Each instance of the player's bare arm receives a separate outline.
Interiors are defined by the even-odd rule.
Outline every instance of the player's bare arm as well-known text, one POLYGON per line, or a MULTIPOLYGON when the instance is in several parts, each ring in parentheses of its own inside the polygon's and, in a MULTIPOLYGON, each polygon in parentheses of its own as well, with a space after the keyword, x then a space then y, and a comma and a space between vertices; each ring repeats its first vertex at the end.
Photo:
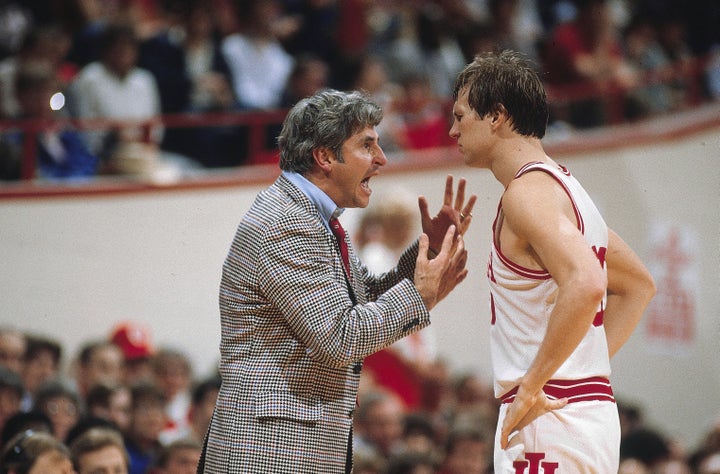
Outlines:
POLYGON ((639 322, 646 308, 656 291, 655 285, 652 277, 639 258, 627 244, 613 231, 609 230, 608 250, 606 256, 606 260, 608 275, 608 294, 604 317, 604 326, 607 338, 610 357, 614 356, 617 352, 626 342, 639 322))
POLYGON ((569 199, 560 186, 549 176, 542 172, 531 172, 513 181, 508 187, 503 197, 504 222, 500 237, 504 253, 517 262, 534 263, 531 267, 544 269, 549 272, 559 287, 553 312, 550 316, 546 335, 533 362, 520 384, 516 399, 509 408, 502 431, 501 446, 506 447, 509 434, 521 427, 521 422, 529 422, 526 416, 538 403, 542 405, 547 403, 541 391, 544 385, 572 353, 588 331, 607 286, 605 274, 596 257, 578 229, 569 199))

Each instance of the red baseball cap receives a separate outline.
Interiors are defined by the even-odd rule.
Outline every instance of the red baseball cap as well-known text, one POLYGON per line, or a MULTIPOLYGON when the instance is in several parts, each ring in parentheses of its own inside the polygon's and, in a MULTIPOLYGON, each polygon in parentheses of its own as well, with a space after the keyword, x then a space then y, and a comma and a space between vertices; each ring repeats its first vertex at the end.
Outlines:
POLYGON ((117 325, 112 332, 110 339, 116 345, 121 348, 126 360, 132 360, 148 358, 154 354, 154 350, 151 339, 151 332, 149 326, 133 321, 126 321, 117 325))

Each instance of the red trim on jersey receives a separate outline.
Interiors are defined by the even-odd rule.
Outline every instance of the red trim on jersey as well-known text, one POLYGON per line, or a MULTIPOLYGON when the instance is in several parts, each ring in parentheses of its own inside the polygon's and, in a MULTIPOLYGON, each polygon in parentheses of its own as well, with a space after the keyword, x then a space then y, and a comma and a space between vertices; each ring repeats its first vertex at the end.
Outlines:
MULTIPOLYGON (((569 403, 584 401, 609 401, 615 403, 615 399, 610 382, 606 377, 590 377, 585 379, 573 380, 549 380, 543 388, 544 393, 551 399, 555 399, 568 398, 569 403)), ((518 390, 517 386, 500 397, 503 404, 512 403, 518 390)))
MULTIPOLYGON (((545 172, 558 182, 567 194, 572 204, 578 228, 583 235, 584 233, 584 222, 577 206, 567 186, 560 179, 547 169, 537 165, 545 165, 541 162, 533 162, 527 164, 521 168, 515 176, 516 179, 526 172, 536 170, 545 172)), ((569 171, 564 167, 559 165, 559 171, 565 175, 570 176, 569 171)))
POLYGON ((548 271, 527 268, 517 264, 504 255, 498 246, 494 242, 494 246, 497 254, 502 263, 511 270, 519 275, 529 279, 546 280, 552 278, 548 271))
MULTIPOLYGON (((493 223, 493 245, 498 256, 502 263, 512 271, 521 276, 529 279, 546 280, 552 277, 547 271, 527 268, 517 264, 504 255, 500 248, 498 240, 496 227, 502 211, 501 202, 500 201, 495 219, 493 223)), ((571 202, 576 220, 576 224, 581 233, 584 234, 584 222, 578 207, 575 202, 569 189, 560 179, 547 169, 537 165, 546 165, 539 161, 527 163, 519 169, 514 178, 518 178, 527 172, 535 170, 542 171, 550 176, 563 188, 571 202)), ((563 166, 558 165, 561 173, 570 176, 569 170, 563 166)))

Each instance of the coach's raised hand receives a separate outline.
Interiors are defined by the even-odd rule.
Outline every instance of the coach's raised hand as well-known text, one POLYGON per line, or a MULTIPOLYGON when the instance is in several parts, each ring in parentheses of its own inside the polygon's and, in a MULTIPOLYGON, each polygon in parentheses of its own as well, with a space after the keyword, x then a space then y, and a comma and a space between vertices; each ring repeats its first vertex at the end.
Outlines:
POLYGON ((454 225, 458 234, 464 235, 472 222, 472 210, 478 197, 473 193, 465 203, 466 180, 462 177, 458 183, 457 194, 454 196, 453 185, 453 176, 448 174, 446 181, 443 204, 436 217, 430 217, 427 200, 423 195, 418 199, 421 216, 422 231, 428 236, 430 253, 431 258, 438 253, 448 227, 454 225))
POLYGON ((456 233, 455 225, 451 225, 446 232, 439 253, 432 259, 428 258, 429 248, 429 239, 426 234, 422 234, 419 241, 419 247, 414 276, 414 283, 429 311, 440 301, 460 282, 465 279, 467 272, 465 265, 467 258, 462 235, 456 233))

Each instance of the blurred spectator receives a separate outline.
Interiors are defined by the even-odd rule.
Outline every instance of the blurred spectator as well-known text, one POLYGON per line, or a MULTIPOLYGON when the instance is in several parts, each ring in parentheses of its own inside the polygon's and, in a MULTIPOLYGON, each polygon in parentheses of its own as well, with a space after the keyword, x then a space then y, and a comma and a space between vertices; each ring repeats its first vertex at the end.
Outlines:
POLYGON ((27 337, 27 346, 24 358, 24 367, 22 373, 23 384, 25 389, 25 393, 23 399, 23 410, 27 411, 31 409, 36 392, 43 383, 58 376, 60 368, 62 353, 62 347, 56 340, 41 336, 31 335, 27 337))
POLYGON ((102 58, 102 37, 107 27, 114 23, 125 23, 134 24, 133 1, 81 0, 71 0, 63 3, 62 7, 58 13, 62 23, 72 36, 72 45, 67 59, 81 68, 102 58))
POLYGON ((154 466, 148 472, 148 474, 195 474, 198 463, 200 459, 202 448, 201 442, 194 438, 184 438, 173 442, 163 448, 154 466))
POLYGON ((384 117, 381 123, 377 126, 377 130, 383 141, 383 150, 386 152, 399 150, 404 144, 404 138, 402 134, 402 121, 396 110, 396 103, 402 98, 403 90, 399 84, 390 80, 385 62, 380 56, 372 55, 365 55, 357 58, 343 69, 347 77, 335 78, 339 83, 340 89, 349 89, 362 91, 368 95, 372 100, 383 108, 384 117))
POLYGON ((114 385, 122 382, 124 361, 123 354, 117 346, 111 342, 103 340, 97 340, 86 343, 82 346, 78 355, 75 380, 81 395, 85 397, 88 393, 95 385, 100 384, 114 385))
POLYGON ((491 472, 492 460, 492 450, 493 442, 491 438, 493 431, 485 432, 480 429, 468 427, 459 427, 452 430, 447 438, 445 449, 445 456, 439 474, 485 474, 491 472))
POLYGON ((492 26, 492 35, 497 49, 510 49, 523 53, 526 57, 535 62, 539 60, 537 48, 543 32, 543 28, 534 2, 519 0, 488 0, 488 7, 491 18, 489 22, 492 26))
POLYGON ((88 415, 109 421, 123 433, 129 429, 132 404, 131 391, 129 387, 123 384, 112 385, 108 385, 100 383, 93 386, 86 396, 86 403, 88 415))
POLYGON ((132 387, 132 406, 130 426, 125 436, 125 443, 130 459, 129 474, 145 474, 148 468, 156 461, 162 450, 160 436, 166 425, 166 419, 165 408, 166 400, 161 390, 156 386, 147 382, 132 387))
POLYGON ((184 39, 182 43, 185 59, 185 67, 192 83, 189 106, 190 110, 228 110, 235 108, 235 100, 231 85, 231 80, 229 68, 222 54, 220 38, 212 13, 207 8, 206 3, 199 1, 192 1, 182 16, 184 39))
MULTIPOLYGON (((69 104, 74 115, 81 118, 102 118, 148 120, 159 114, 161 110, 158 90, 154 77, 147 71, 137 67, 138 45, 139 41, 133 27, 128 25, 109 25, 104 30, 100 41, 101 49, 100 59, 83 67, 70 87, 69 104)), ((122 143, 142 142, 144 138, 142 129, 120 129, 110 136, 106 133, 94 134, 91 149, 103 159, 109 159, 122 143)))
POLYGON ((690 464, 696 474, 720 474, 720 417, 713 422, 709 430, 705 433, 696 449, 689 458, 690 464))
POLYGON ((219 40, 211 12, 205 3, 195 0, 184 2, 165 2, 163 14, 166 18, 163 27, 152 36, 142 41, 139 48, 138 66, 151 72, 157 81, 161 102, 161 109, 163 113, 230 109, 234 107, 234 97, 230 87, 228 67, 221 53, 219 40))
POLYGON ((449 427, 449 414, 452 410, 452 387, 450 379, 450 368, 445 360, 437 357, 424 367, 422 374, 421 398, 418 410, 423 413, 431 419, 440 439, 444 439, 447 435, 449 427))
POLYGON ((715 450, 701 450, 694 454, 691 459, 691 465, 695 474, 720 474, 720 449, 715 450))
POLYGON ((621 435, 624 435, 644 427, 645 420, 642 408, 636 404, 623 400, 617 400, 619 418, 621 429, 621 435))
POLYGON ((162 2, 160 9, 161 26, 149 36, 138 40, 137 60, 136 66, 144 71, 149 71, 154 76, 160 101, 159 110, 163 113, 176 113, 186 111, 189 107, 190 92, 192 87, 191 80, 186 70, 185 57, 182 44, 185 34, 180 19, 183 8, 179 2, 162 2))
POLYGON ((406 452, 393 455, 389 458, 385 474, 435 474, 436 470, 435 462, 431 455, 413 452, 406 452))
POLYGON ((460 45, 467 62, 471 62, 476 55, 486 52, 492 52, 498 48, 493 25, 488 19, 487 21, 478 22, 468 28, 459 35, 460 45))
POLYGON ((282 98, 280 105, 287 108, 292 107, 295 103, 304 98, 309 97, 328 86, 329 80, 329 68, 327 63, 319 57, 314 55, 303 55, 298 58, 288 79, 282 98))
POLYGON ((57 91, 63 90, 76 72, 76 68, 65 61, 65 57, 69 48, 69 38, 64 31, 54 26, 38 26, 29 31, 23 41, 22 46, 18 52, 0 62, 0 114, 7 118, 14 118, 20 115, 21 111, 17 96, 16 84, 18 71, 24 66, 41 64, 49 68, 57 82, 57 91))
POLYGON ((189 424, 185 429, 169 433, 165 432, 161 440, 165 444, 183 438, 193 438, 199 441, 204 440, 206 434, 211 420, 219 391, 221 383, 220 378, 213 377, 202 381, 195 385, 192 392, 192 402, 188 412, 189 424))
POLYGON ((165 431, 168 435, 186 430, 188 426, 188 415, 191 404, 191 385, 193 376, 192 369, 188 356, 180 350, 167 348, 163 348, 156 353, 153 359, 153 370, 155 383, 163 393, 165 400, 165 407, 167 418, 167 423, 165 431))
POLYGON ((0 438, 0 449, 8 443, 11 438, 20 433, 30 430, 40 432, 44 432, 52 434, 52 422, 47 415, 39 411, 32 410, 25 412, 17 412, 8 418, 2 428, 2 434, 0 438))
POLYGON ((432 95, 440 97, 449 97, 456 75, 465 66, 466 61, 456 33, 450 26, 452 19, 443 8, 448 6, 430 2, 419 5, 408 2, 402 14, 402 32, 390 43, 388 60, 393 66, 393 80, 398 80, 407 74, 424 74, 428 79, 432 95))
POLYGON ((644 84, 630 91, 629 109, 626 113, 630 119, 668 111, 675 108, 675 101, 671 90, 667 83, 668 73, 672 73, 672 66, 657 38, 657 31, 652 22, 641 17, 635 17, 627 27, 624 34, 625 52, 629 62, 643 80, 644 84))
POLYGON ((661 464, 669 460, 671 453, 668 443, 665 437, 655 430, 646 427, 642 427, 631 431, 625 434, 621 437, 620 452, 620 457, 621 461, 631 459, 638 461, 651 470, 658 468, 661 464))
MULTIPOLYGON (((392 3, 390 2, 369 2, 365 0, 346 0, 341 2, 337 2, 337 14, 334 35, 334 44, 336 48, 337 60, 352 60, 359 57, 368 52, 370 39, 370 16, 373 8, 384 3, 392 3)), ((338 68, 342 66, 337 65, 338 68)))
POLYGON ((70 446, 74 441, 83 435, 89 430, 97 428, 109 429, 120 433, 118 427, 113 423, 103 418, 100 418, 89 414, 85 414, 69 431, 64 441, 66 445, 70 446))
MULTIPOLYGON (((377 200, 375 205, 369 207, 362 212, 354 241, 361 259, 371 273, 380 274, 389 270, 397 264, 401 254, 415 236, 416 214, 414 198, 400 190, 395 189, 392 196, 384 196, 377 200)), ((400 340, 391 346, 364 358, 362 378, 369 379, 375 385, 394 392, 403 402, 408 409, 420 408, 425 372, 436 356, 436 343, 432 327, 427 327, 400 340)))
POLYGON ((7 134, 0 133, 0 182, 5 181, 14 181, 20 179, 22 175, 22 158, 20 152, 14 144, 8 142, 7 138, 8 138, 7 134))
MULTIPOLYGON (((95 176, 98 166, 98 158, 89 151, 82 135, 64 122, 56 121, 56 113, 53 98, 59 90, 55 74, 46 63, 26 64, 16 74, 16 91, 19 109, 19 118, 33 120, 38 128, 35 142, 36 150, 36 177, 48 179, 80 179, 95 176)), ((25 144, 24 135, 20 131, 7 140, 13 140, 20 151, 25 144)))
POLYGON ((542 57, 547 73, 546 79, 551 86, 561 87, 564 94, 580 94, 579 98, 573 98, 565 117, 561 116, 554 118, 564 120, 577 127, 591 127, 606 123, 609 119, 608 103, 596 97, 625 91, 634 85, 636 79, 624 56, 618 39, 619 31, 612 18, 607 0, 573 0, 578 12, 574 20, 560 24, 555 28, 545 46, 542 57))
POLYGON ((278 107, 294 62, 293 57, 288 54, 278 40, 273 29, 273 23, 282 15, 282 3, 276 0, 241 0, 236 3, 240 32, 229 35, 223 40, 222 51, 231 71, 232 83, 236 98, 241 107, 249 109, 269 109, 278 107))
POLYGON ((48 416, 52 422, 54 436, 58 439, 64 441, 72 428, 80 421, 84 414, 84 405, 83 400, 70 381, 62 377, 58 377, 43 384, 37 392, 33 409, 41 412, 48 416))
MULTIPOLYGON (((163 113, 229 111, 238 109, 231 83, 231 75, 221 49, 221 39, 215 20, 216 11, 209 9, 206 2, 191 0, 178 5, 175 14, 180 20, 162 33, 142 43, 140 52, 139 65, 151 71, 157 79, 160 90, 163 113)), ((212 168, 242 164, 247 155, 247 130, 236 126, 188 127, 167 128, 162 144, 162 148, 191 157, 206 167, 212 168)))
POLYGON ((690 467, 687 462, 683 459, 670 459, 660 463, 654 470, 652 474, 693 474, 690 467))
POLYGON ((0 366, 0 430, 3 429, 8 419, 20 411, 22 398, 24 389, 20 375, 10 370, 6 367, 0 366))
POLYGON ((0 457, 0 466, 2 474, 74 474, 69 449, 51 434, 29 430, 15 436, 4 448, 0 457))
POLYGON ((96 130, 88 134, 90 149, 104 162, 104 172, 134 175, 156 179, 172 179, 189 169, 197 167, 195 163, 185 157, 165 152, 160 149, 163 131, 158 122, 161 111, 160 96, 154 76, 148 71, 137 66, 139 40, 132 25, 114 24, 104 28, 101 43, 101 59, 84 66, 70 86, 69 103, 71 111, 78 117, 87 119, 98 118, 114 119, 121 122, 112 130, 96 130), (137 126, 128 126, 129 119, 140 122, 137 126))
POLYGON ((124 362, 124 369, 122 380, 127 383, 137 383, 143 381, 153 380, 154 376, 152 360, 155 350, 153 346, 151 328, 147 325, 143 323, 135 321, 125 321, 120 323, 113 328, 109 337, 111 342, 120 348, 124 362))
POLYGON ((380 274, 394 268, 401 254, 416 236, 417 220, 417 206, 414 195, 404 190, 395 188, 390 195, 381 196, 375 203, 362 211, 353 240, 356 244, 361 259, 371 273, 380 274))
POLYGON ((710 98, 714 100, 720 100, 720 41, 708 54, 708 60, 704 74, 705 87, 710 98))
POLYGON ((384 458, 376 453, 363 451, 362 452, 353 452, 353 474, 385 474, 386 462, 384 458))
POLYGON ((359 402, 359 406, 354 421, 353 450, 378 455, 386 460, 399 449, 403 431, 403 419, 405 415, 405 409, 400 399, 391 392, 382 392, 376 391, 365 395, 359 402))
MULTIPOLYGON (((339 20, 342 9, 347 7, 342 4, 354 2, 330 0, 316 0, 312 1, 283 1, 284 9, 282 16, 275 26, 276 33, 287 52, 296 58, 311 54, 324 62, 330 63, 338 57, 340 45, 338 39, 341 35, 339 20)), ((347 23, 342 24, 354 29, 362 28, 361 24, 363 20, 361 11, 355 10, 359 15, 354 17, 352 26, 347 23)))
POLYGON ((491 383, 485 383, 477 373, 463 372, 456 375, 453 385, 453 398, 452 409, 449 415, 452 426, 456 428, 460 427, 473 426, 484 431, 494 431, 497 420, 499 402, 495 399, 491 383))
POLYGON ((703 438, 701 442, 700 448, 709 451, 720 451, 720 416, 712 420, 712 425, 706 433, 703 438))
POLYGON ((403 90, 403 98, 396 105, 396 112, 401 121, 402 137, 402 149, 419 149, 446 146, 451 142, 448 133, 448 114, 439 97, 434 96, 427 76, 421 73, 415 74, 410 73, 400 80, 403 90))
POLYGON ((406 414, 403 420, 403 431, 399 452, 408 453, 416 453, 427 457, 435 461, 438 460, 440 454, 439 445, 440 437, 435 427, 432 419, 424 413, 417 412, 406 414))
POLYGON ((70 445, 73 463, 78 474, 98 474, 102 473, 113 474, 128 474, 129 458, 122 437, 116 430, 105 428, 91 428, 74 440, 70 445))
POLYGON ((35 24, 32 14, 32 10, 28 9, 24 2, 12 1, 4 1, 0 3, 0 59, 15 54, 21 47, 22 41, 35 24))
POLYGON ((619 466, 618 474, 651 474, 650 469, 642 462, 633 458, 621 459, 619 466))
POLYGON ((687 26, 681 13, 684 7, 675 6, 675 8, 670 8, 658 19, 656 29, 658 33, 658 41, 670 63, 670 76, 666 82, 672 93, 673 103, 682 106, 687 106, 690 100, 691 82, 697 79, 693 77, 695 65, 695 57, 687 40, 687 26))
POLYGON ((11 327, 0 327, 0 367, 4 367, 17 374, 21 374, 23 367, 23 360, 27 345, 27 339, 25 334, 21 331, 11 327))

